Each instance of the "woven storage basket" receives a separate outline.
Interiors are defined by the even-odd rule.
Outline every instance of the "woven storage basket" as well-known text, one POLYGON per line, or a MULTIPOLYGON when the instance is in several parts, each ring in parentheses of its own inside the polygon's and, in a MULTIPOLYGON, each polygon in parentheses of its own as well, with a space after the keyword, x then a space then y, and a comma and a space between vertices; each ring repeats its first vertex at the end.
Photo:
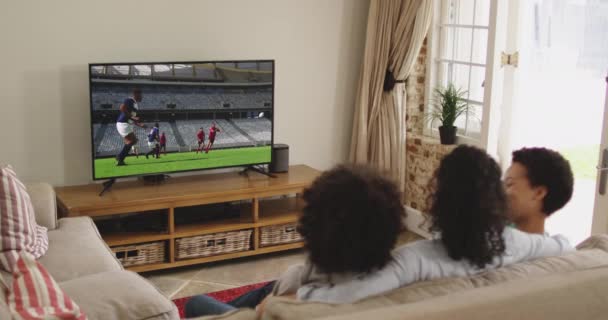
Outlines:
POLYGON ((262 227, 260 230, 260 247, 269 246, 281 244, 301 241, 303 240, 302 236, 298 233, 296 229, 297 223, 288 223, 290 224, 277 225, 262 227))
POLYGON ((176 259, 186 259, 236 252, 249 250, 251 247, 251 238, 252 230, 242 230, 236 231, 198 236, 176 239, 176 259))
POLYGON ((148 243, 114 247, 111 248, 117 258, 122 264, 125 267, 139 265, 159 263, 165 262, 165 242, 163 241, 148 243))

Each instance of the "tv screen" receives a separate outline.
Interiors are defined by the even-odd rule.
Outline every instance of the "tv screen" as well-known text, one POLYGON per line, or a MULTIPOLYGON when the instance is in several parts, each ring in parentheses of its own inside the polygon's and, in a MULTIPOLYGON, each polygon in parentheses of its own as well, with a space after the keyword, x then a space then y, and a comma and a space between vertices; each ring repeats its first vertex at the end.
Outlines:
POLYGON ((271 148, 273 141, 274 60, 258 60, 254 61, 219 61, 89 64, 90 84, 91 135, 93 158, 93 180, 240 166, 271 163, 271 148))

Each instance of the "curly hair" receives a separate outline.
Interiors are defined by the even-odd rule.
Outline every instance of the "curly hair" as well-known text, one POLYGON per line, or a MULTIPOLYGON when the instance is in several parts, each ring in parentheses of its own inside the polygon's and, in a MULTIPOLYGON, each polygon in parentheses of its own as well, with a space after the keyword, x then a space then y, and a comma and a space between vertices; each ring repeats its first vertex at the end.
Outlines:
POLYGON ((440 240, 444 246, 450 258, 457 260, 465 259, 470 263, 480 268, 492 262, 493 258, 503 254, 505 246, 502 234, 507 222, 507 201, 501 178, 501 171, 498 164, 484 151, 471 146, 458 146, 449 154, 444 157, 436 171, 429 187, 435 191, 429 197, 431 219, 432 223, 431 230, 440 232, 440 240))
POLYGON ((299 221, 298 232, 305 238, 305 247, 308 252, 311 263, 325 273, 366 272, 385 266, 391 258, 391 251, 395 245, 399 232, 403 230, 402 219, 405 213, 401 200, 401 194, 394 182, 368 167, 340 165, 322 174, 302 193, 305 204, 299 221))
POLYGON ((527 177, 531 186, 545 186, 547 189, 547 193, 543 200, 543 212, 548 216, 560 209, 571 199, 573 192, 574 177, 569 162, 561 155, 557 152, 546 148, 523 148, 512 153, 512 162, 517 162, 524 166, 527 171, 527 177))

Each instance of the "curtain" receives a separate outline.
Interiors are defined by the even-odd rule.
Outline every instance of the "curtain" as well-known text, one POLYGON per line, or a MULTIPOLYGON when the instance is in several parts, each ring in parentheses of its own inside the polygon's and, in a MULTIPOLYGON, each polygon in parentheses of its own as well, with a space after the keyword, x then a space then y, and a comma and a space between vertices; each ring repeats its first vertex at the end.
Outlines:
POLYGON ((416 61, 432 19, 432 0, 371 0, 369 12, 363 65, 358 87, 351 143, 350 158, 352 162, 370 164, 380 169, 390 172, 398 181, 402 190, 405 186, 406 176, 405 168, 406 162, 406 94, 404 81, 409 75, 416 61))

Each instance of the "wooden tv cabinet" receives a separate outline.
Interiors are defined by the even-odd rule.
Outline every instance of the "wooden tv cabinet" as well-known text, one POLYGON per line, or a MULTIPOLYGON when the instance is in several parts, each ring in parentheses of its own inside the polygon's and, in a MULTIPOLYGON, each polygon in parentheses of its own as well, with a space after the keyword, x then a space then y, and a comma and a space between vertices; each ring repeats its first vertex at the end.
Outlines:
POLYGON ((143 215, 150 211, 161 215, 167 230, 129 232, 129 230, 118 232, 102 233, 102 237, 110 247, 165 241, 167 250, 165 261, 160 263, 132 266, 126 269, 140 272, 177 267, 293 249, 303 247, 303 242, 298 242, 264 247, 260 246, 260 228, 267 226, 291 223, 297 221, 302 202, 298 195, 321 173, 305 165, 290 166, 288 173, 277 174, 276 179, 252 172, 245 176, 234 172, 171 178, 160 184, 147 185, 140 181, 118 182, 100 198, 98 195, 102 187, 99 183, 55 188, 61 217, 89 216, 94 219, 110 219, 123 217, 127 214, 137 213, 143 215), (176 239, 201 235, 240 230, 253 229, 252 245, 250 250, 189 259, 176 259, 176 239), (241 202, 240 217, 232 217, 206 222, 181 224, 176 222, 176 217, 187 208, 212 204, 241 202))

